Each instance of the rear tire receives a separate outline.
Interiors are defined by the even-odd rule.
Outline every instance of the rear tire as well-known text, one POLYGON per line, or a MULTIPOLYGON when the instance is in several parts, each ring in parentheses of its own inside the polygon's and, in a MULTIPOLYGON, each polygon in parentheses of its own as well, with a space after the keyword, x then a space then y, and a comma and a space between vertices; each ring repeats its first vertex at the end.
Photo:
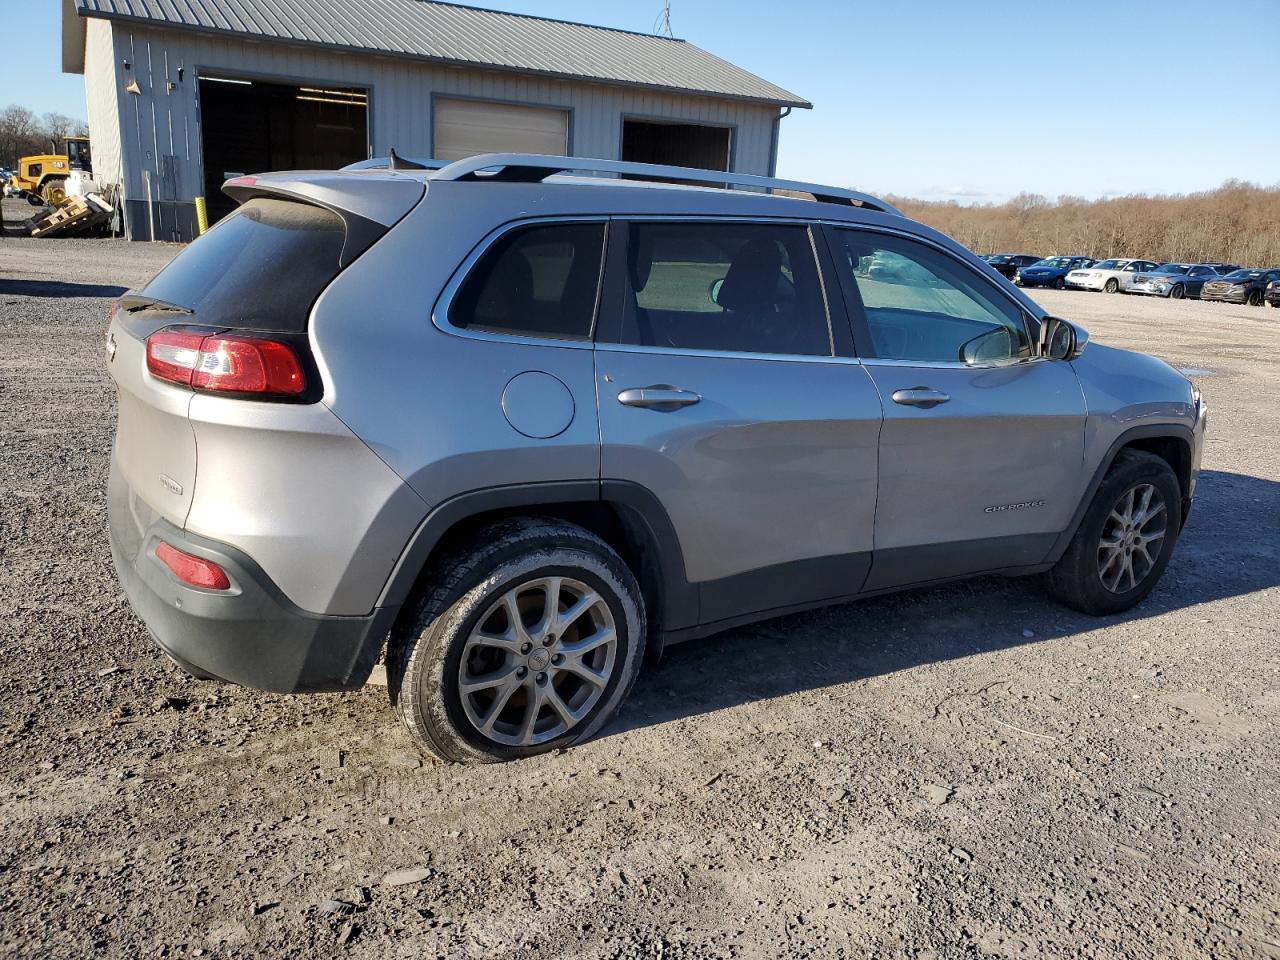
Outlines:
POLYGON ((1114 278, 1109 278, 1104 285, 1104 293, 1110 294, 1114 294, 1118 292, 1118 281, 1114 278))
POLYGON ((645 648, 646 622, 641 592, 630 570, 606 543, 581 527, 551 518, 516 518, 492 524, 427 572, 426 585, 406 622, 393 631, 388 653, 389 692, 404 725, 420 748, 445 761, 465 763, 494 762, 530 756, 579 743, 597 733, 616 713, 635 681, 645 648))
POLYGON ((1157 584, 1169 560, 1181 526, 1181 490, 1176 475, 1165 460, 1146 451, 1123 450, 1112 464, 1065 553, 1047 575, 1048 589, 1057 601, 1082 612, 1099 616, 1124 612, 1143 600, 1157 584))

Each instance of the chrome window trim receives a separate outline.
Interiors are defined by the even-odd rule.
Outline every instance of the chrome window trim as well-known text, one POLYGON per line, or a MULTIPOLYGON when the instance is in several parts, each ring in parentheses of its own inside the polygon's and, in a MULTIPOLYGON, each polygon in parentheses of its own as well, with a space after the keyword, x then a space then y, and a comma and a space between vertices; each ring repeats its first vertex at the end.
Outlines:
POLYGON ((605 225, 605 238, 601 251, 601 278, 607 255, 608 224, 611 218, 606 215, 561 215, 524 218, 502 224, 486 234, 463 260, 442 290, 431 310, 431 322, 440 331, 460 338, 484 341, 570 349, 595 349, 594 331, 599 312, 603 283, 597 279, 596 315, 592 319, 592 331, 583 339, 574 339, 504 333, 488 330, 457 327, 448 320, 450 309, 461 287, 471 275, 475 267, 494 245, 510 233, 532 226, 593 223, 605 225))
POLYGON ((667 356, 677 356, 755 360, 762 361, 810 363, 834 363, 848 365, 862 366, 863 362, 860 358, 829 355, 742 352, 687 348, 650 346, 628 344, 597 342, 596 346, 597 352, 647 354, 657 354, 667 356))

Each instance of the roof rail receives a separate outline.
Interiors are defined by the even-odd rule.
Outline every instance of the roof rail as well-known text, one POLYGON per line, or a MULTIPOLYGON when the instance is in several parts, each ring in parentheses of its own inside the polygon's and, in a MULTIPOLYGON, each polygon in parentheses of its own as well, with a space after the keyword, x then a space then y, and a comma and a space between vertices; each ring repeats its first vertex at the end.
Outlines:
POLYGON ((450 164, 429 176, 434 181, 460 181, 539 182, 560 173, 577 172, 628 174, 662 180, 677 180, 763 188, 772 191, 780 189, 809 193, 819 202, 843 204, 900 216, 901 212, 885 201, 867 194, 831 186, 745 174, 696 168, 611 160, 511 153, 495 153, 473 156, 450 164))

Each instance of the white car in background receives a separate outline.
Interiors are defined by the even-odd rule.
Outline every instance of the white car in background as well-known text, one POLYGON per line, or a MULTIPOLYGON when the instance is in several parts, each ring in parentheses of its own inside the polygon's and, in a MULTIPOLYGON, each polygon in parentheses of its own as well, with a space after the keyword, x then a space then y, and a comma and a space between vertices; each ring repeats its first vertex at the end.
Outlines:
POLYGON ((1068 273, 1065 279, 1067 287, 1113 293, 1127 291, 1138 274, 1142 272, 1156 269, 1159 265, 1151 261, 1134 259, 1108 259, 1099 262, 1088 268, 1074 270, 1068 273))

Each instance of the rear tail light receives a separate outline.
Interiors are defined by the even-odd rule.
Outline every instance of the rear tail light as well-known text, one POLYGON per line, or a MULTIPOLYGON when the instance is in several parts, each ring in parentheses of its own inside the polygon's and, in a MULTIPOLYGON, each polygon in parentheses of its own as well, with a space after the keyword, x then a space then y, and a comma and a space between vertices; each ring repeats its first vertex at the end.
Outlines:
POLYGON ((159 379, 198 390, 296 398, 306 390, 306 378, 299 358, 291 347, 278 341, 246 336, 216 335, 171 328, 152 333, 147 340, 147 367, 151 374, 159 379))
POLYGON ((180 550, 161 540, 155 548, 155 554, 176 577, 183 582, 196 587, 213 590, 228 590, 231 586, 229 578, 223 569, 215 563, 180 550))

